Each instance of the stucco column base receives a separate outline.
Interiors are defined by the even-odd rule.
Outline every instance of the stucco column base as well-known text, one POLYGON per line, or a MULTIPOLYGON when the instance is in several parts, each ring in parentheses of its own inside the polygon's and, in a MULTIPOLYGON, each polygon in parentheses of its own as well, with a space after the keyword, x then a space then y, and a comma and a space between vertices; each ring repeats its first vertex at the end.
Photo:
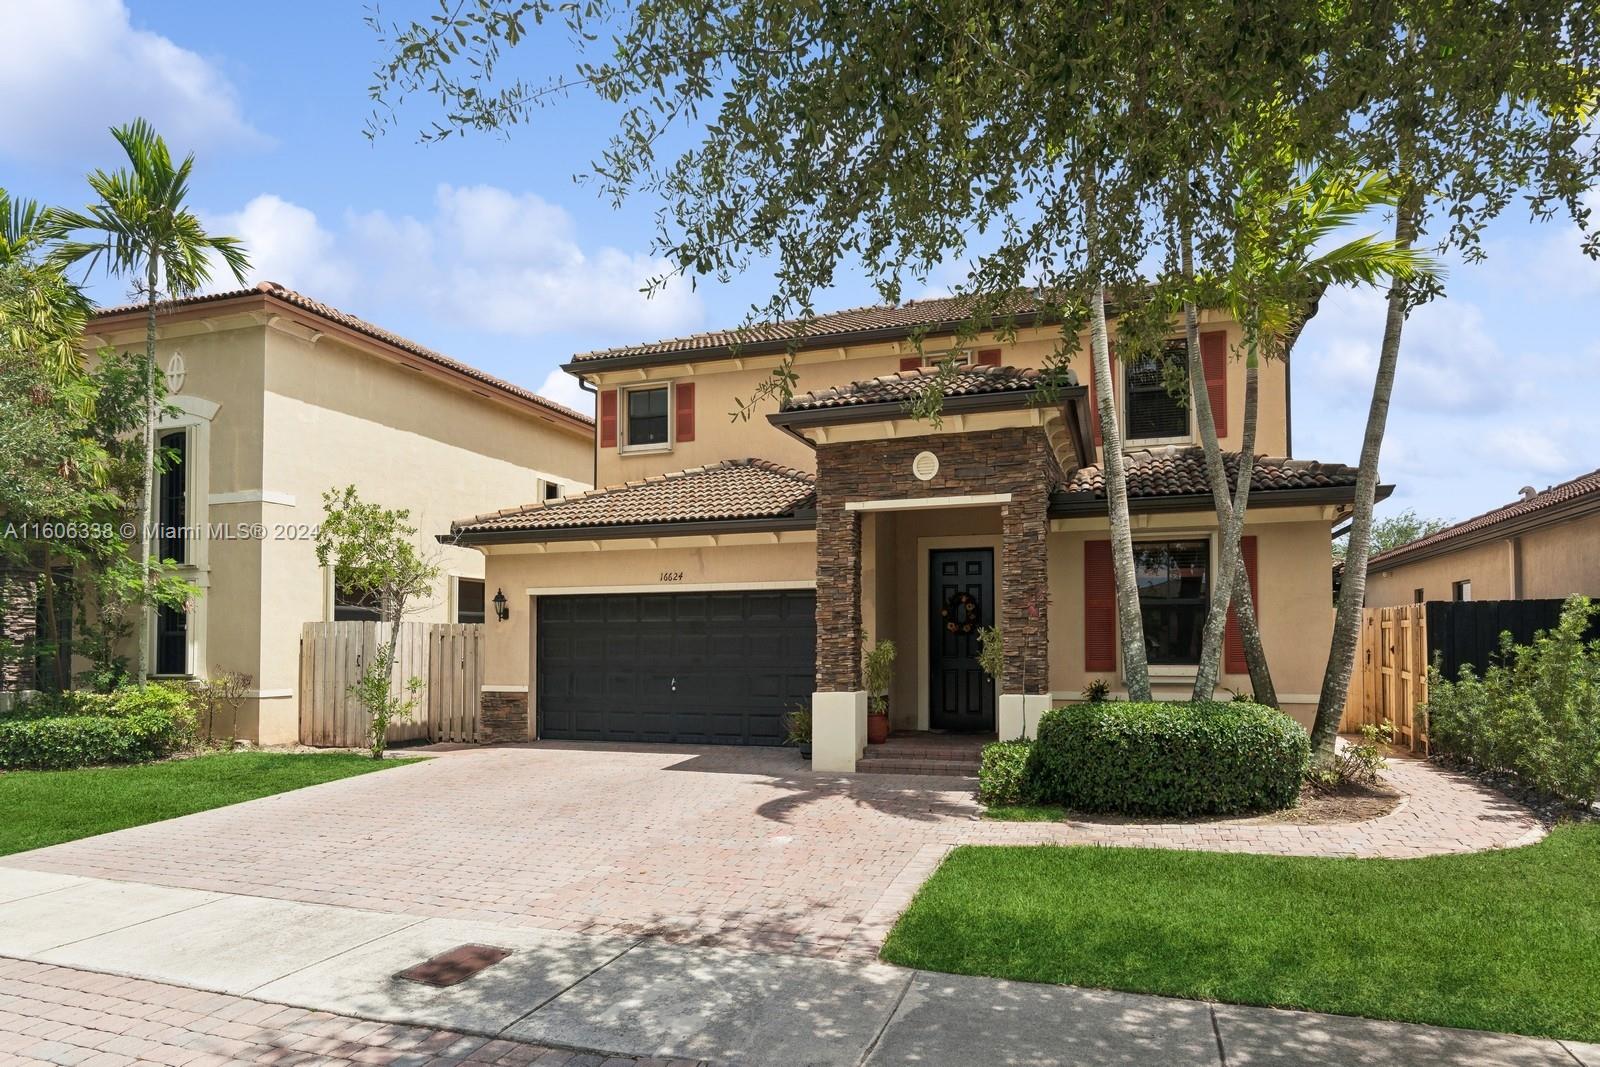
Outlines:
POLYGON ((998 698, 996 721, 997 739, 1004 741, 1015 740, 1021 738, 1032 739, 1037 736, 1039 722, 1044 713, 1052 708, 1052 700, 1049 694, 1003 694, 998 698))
POLYGON ((867 706, 867 694, 863 691, 847 692, 815 692, 812 698, 812 765, 814 770, 826 772, 853 772, 865 746, 867 706))

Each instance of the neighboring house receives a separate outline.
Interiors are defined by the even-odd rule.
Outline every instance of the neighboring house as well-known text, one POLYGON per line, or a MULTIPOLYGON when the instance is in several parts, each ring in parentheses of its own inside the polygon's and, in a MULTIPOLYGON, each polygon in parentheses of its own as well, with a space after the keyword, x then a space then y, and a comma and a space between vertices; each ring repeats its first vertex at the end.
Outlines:
MULTIPOLYGON (((965 307, 950 298, 580 354, 564 367, 597 392, 596 491, 554 502, 538 501, 456 522, 442 540, 483 549, 487 589, 504 592, 507 618, 488 623, 486 698, 499 720, 523 720, 528 736, 593 740, 779 744, 785 711, 812 706, 818 769, 852 770, 866 734, 860 663, 863 643, 892 638, 900 651, 889 703, 894 727, 1021 735, 1051 703, 1072 699, 1094 678, 1122 686, 1108 528, 1090 390, 1073 384, 1049 404, 1036 403, 1036 374, 1059 338, 1059 327, 1023 310, 1013 339, 984 335, 958 352, 951 347, 965 307), (951 353, 965 366, 950 385, 938 424, 911 418, 904 402, 951 353), (730 417, 794 345, 797 394, 783 405, 765 399, 748 421, 730 417), (976 629, 996 621, 1005 635, 1005 677, 994 683, 978 667, 976 629)), ((1131 502, 1152 671, 1159 696, 1187 697, 1215 572, 1216 524, 1188 408, 1167 394, 1158 358, 1117 367, 1116 402, 1128 438, 1131 502)), ((1331 526, 1350 510, 1353 467, 1264 457, 1256 464, 1245 547, 1277 688, 1288 711, 1310 722, 1331 636, 1326 567, 1331 526)), ((1226 449, 1239 447, 1244 365, 1229 356, 1239 328, 1210 312, 1201 319, 1206 382, 1226 449)), ((1289 454, 1289 393, 1285 364, 1262 368, 1259 446, 1267 457, 1289 454)), ((1243 691, 1249 684, 1236 632, 1227 644, 1225 685, 1243 691)))
POLYGON ((1432 601, 1562 599, 1575 593, 1600 596, 1600 469, 1538 492, 1527 486, 1516 501, 1370 558, 1365 603, 1373 607, 1432 601))
MULTIPOLYGON (((416 617, 436 621, 482 621, 485 609, 482 554, 441 545, 430 534, 461 512, 481 509, 509 494, 539 500, 587 488, 592 470, 592 419, 288 289, 265 281, 253 288, 185 299, 164 306, 159 317, 158 365, 165 370, 174 414, 159 423, 158 441, 178 457, 158 484, 159 556, 180 561, 179 571, 203 590, 187 610, 152 612, 149 671, 156 677, 203 676, 216 669, 238 671, 254 679, 241 718, 241 735, 265 744, 297 742, 299 645, 306 621, 375 618, 375 607, 334 588, 330 568, 319 568, 312 546, 325 490, 354 484, 365 501, 409 510, 419 540, 444 572, 432 599, 416 617)), ((91 321, 86 344, 143 352, 146 316, 140 306, 101 310, 91 321)))

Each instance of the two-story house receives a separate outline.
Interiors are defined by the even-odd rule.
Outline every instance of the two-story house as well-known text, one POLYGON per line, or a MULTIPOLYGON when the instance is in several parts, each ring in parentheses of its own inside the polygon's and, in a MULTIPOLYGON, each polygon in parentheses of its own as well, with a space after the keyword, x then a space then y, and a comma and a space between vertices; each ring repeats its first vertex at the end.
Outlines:
MULTIPOLYGON (((1096 678, 1123 692, 1099 441, 1089 388, 1075 384, 1040 404, 1036 374, 1059 341, 1059 326, 1025 314, 1010 340, 988 335, 954 348, 963 307, 951 298, 828 314, 803 323, 712 333, 577 355, 565 367, 597 394, 596 491, 458 520, 447 539, 485 552, 485 582, 505 603, 488 625, 487 701, 538 738, 779 744, 788 709, 812 707, 816 768, 850 771, 864 748, 866 713, 860 662, 864 643, 892 638, 900 651, 889 700, 893 728, 1023 735, 1052 703, 1074 699, 1096 678), (942 359, 960 362, 937 422, 914 418, 906 403, 942 359), (748 420, 731 416, 793 347, 797 389, 791 400, 765 400, 748 420), (992 681, 978 665, 978 628, 998 622, 1004 639, 1004 677, 992 681)), ((1188 403, 1175 401, 1163 383, 1162 355, 1116 367, 1115 399, 1125 435, 1146 641, 1159 696, 1187 697, 1216 566, 1217 527, 1188 403)), ((1285 364, 1263 367, 1254 486, 1243 548, 1277 688, 1286 711, 1310 722, 1332 633, 1327 567, 1331 526, 1350 510, 1354 468, 1289 458, 1290 396, 1285 364)), ((1207 389, 1225 448, 1238 449, 1244 385, 1236 324, 1207 313, 1201 323, 1207 389)), ((1236 633, 1227 641, 1224 686, 1250 686, 1236 633)))
MULTIPOLYGON (((239 736, 269 745, 299 741, 298 692, 302 623, 377 618, 376 606, 335 587, 330 569, 318 566, 313 545, 325 491, 354 484, 365 501, 409 510, 419 547, 440 566, 442 579, 414 617, 423 621, 482 622, 486 608, 481 553, 438 543, 433 533, 461 513, 490 506, 509 492, 540 501, 590 487, 595 430, 592 419, 274 282, 164 304, 158 322, 157 364, 165 373, 172 411, 157 427, 158 444, 171 458, 157 485, 158 557, 177 561, 177 571, 201 589, 186 607, 151 612, 148 672, 159 679, 204 676, 220 667, 252 677, 239 719, 239 736)), ((85 344, 143 352, 146 325, 142 306, 105 309, 91 319, 85 344)))

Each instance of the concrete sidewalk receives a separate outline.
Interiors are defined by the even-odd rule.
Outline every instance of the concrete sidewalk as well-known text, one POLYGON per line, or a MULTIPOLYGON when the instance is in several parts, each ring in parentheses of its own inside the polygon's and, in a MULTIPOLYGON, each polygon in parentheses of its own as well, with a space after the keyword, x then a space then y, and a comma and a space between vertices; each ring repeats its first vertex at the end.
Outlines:
POLYGON ((913 971, 878 964, 856 965, 808 957, 677 947, 657 942, 582 935, 0 868, 0 955, 123 975, 343 1016, 627 1056, 654 1056, 750 1065, 1046 1065, 1101 1064, 1242 1065, 1358 1064, 1600 1067, 1600 1047, 1520 1037, 913 971), (510 948, 512 955, 455 987, 440 989, 397 980, 394 973, 465 942, 510 948))

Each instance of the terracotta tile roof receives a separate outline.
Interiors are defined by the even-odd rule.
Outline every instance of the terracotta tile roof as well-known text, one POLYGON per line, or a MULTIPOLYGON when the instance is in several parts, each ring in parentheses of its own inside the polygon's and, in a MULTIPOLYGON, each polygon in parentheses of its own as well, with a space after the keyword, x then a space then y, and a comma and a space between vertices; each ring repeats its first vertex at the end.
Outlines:
MULTIPOLYGON (((382 342, 519 399, 592 426, 594 420, 589 416, 431 349, 362 319, 271 281, 263 281, 252 287, 192 296, 163 303, 162 308, 187 307, 257 295, 272 297, 358 333, 382 342)), ((95 318, 106 318, 144 311, 144 306, 131 304, 97 309, 95 318)))
POLYGON ((1451 541, 1519 518, 1555 508, 1561 505, 1591 497, 1600 500, 1600 470, 1595 470, 1504 506, 1454 524, 1427 536, 1369 558, 1369 571, 1379 563, 1392 564, 1420 551, 1435 548, 1451 541))
MULTIPOLYGON (((937 367, 924 367, 797 395, 780 404, 780 411, 804 411, 889 402, 908 402, 914 399, 939 372, 937 367)), ((1038 370, 993 366, 973 366, 957 369, 945 378, 944 392, 945 398, 1011 392, 1032 392, 1044 378, 1038 370)), ((1068 369, 1066 385, 1077 385, 1076 375, 1068 369)))
MULTIPOLYGON (((1210 489, 1205 470, 1203 449, 1199 446, 1173 447, 1133 452, 1127 456, 1127 478, 1130 497, 1147 498, 1170 496, 1209 494, 1210 489)), ((1344 464, 1258 456, 1252 470, 1252 492, 1294 489, 1338 488, 1354 487, 1357 469, 1344 464)), ((1099 464, 1081 468, 1074 472, 1064 488, 1068 493, 1090 493, 1103 498, 1105 489, 1103 472, 1099 464)), ((1223 459, 1231 482, 1237 477, 1239 453, 1226 453, 1223 459)))
POLYGON ((621 527, 650 524, 727 521, 754 518, 783 518, 814 506, 816 493, 813 474, 758 459, 723 460, 722 462, 594 490, 563 498, 481 515, 451 524, 452 534, 621 527))
MULTIPOLYGON (((727 354, 730 347, 798 342, 801 347, 821 346, 836 338, 868 331, 899 331, 906 336, 919 329, 956 326, 966 321, 972 313, 971 297, 945 297, 887 305, 864 306, 809 317, 709 332, 575 354, 572 364, 621 358, 686 354, 727 354)), ((1035 300, 1021 294, 1006 305, 1003 313, 1025 317, 1039 312, 1035 300)))

